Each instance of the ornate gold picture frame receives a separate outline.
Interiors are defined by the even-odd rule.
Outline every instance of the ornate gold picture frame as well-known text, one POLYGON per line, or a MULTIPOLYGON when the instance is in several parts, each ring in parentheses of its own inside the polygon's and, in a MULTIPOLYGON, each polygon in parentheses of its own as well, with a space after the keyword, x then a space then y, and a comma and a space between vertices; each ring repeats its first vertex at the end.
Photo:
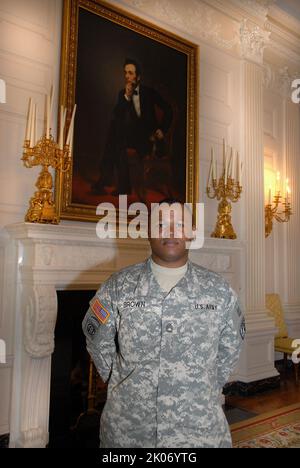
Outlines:
POLYGON ((171 197, 195 204, 197 200, 198 182, 198 47, 191 43, 113 6, 98 0, 64 0, 63 34, 61 64, 60 104, 67 107, 67 124, 70 119, 73 106, 77 103, 71 168, 59 179, 58 173, 56 183, 56 202, 61 211, 61 218, 74 220, 97 221, 96 208, 100 202, 109 202, 118 208, 119 194, 128 195, 128 204, 141 200, 147 204, 171 197))

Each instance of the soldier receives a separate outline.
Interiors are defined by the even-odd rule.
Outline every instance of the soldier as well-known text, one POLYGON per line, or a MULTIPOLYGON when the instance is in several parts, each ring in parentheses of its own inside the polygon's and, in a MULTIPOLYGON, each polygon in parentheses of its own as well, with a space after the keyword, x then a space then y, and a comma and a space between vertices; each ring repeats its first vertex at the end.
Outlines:
POLYGON ((170 200, 160 206, 162 214, 158 221, 159 237, 150 237, 152 256, 144 262, 128 267, 113 275, 98 290, 83 321, 83 330, 86 336, 88 350, 102 379, 108 382, 107 400, 101 417, 100 434, 100 447, 154 448, 173 447, 178 448, 231 447, 231 435, 220 402, 220 392, 236 365, 245 332, 244 319, 235 293, 221 276, 189 261, 187 243, 191 239, 185 232, 182 220, 182 205, 170 200), (166 222, 163 211, 167 207, 171 212, 170 220, 166 222), (170 232, 165 231, 166 224, 170 232))

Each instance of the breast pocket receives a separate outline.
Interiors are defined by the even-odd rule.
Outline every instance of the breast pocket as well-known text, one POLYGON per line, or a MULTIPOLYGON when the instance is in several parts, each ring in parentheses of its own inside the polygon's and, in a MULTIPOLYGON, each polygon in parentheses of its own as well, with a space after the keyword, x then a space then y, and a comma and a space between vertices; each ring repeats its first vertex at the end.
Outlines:
POLYGON ((160 343, 160 320, 154 309, 148 306, 143 307, 129 307, 120 309, 120 319, 118 337, 119 348, 121 353, 124 358, 132 362, 137 362, 142 358, 151 358, 155 352, 160 343))

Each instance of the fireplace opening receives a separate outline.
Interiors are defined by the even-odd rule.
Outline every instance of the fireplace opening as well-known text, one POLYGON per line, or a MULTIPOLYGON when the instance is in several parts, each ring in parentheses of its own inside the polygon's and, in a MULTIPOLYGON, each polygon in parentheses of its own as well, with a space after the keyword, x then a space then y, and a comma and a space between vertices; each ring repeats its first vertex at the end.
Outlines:
POLYGON ((58 311, 55 332, 55 349, 52 355, 49 427, 49 448, 99 448, 99 429, 100 417, 106 398, 106 386, 98 375, 86 350, 86 342, 81 326, 85 314, 88 308, 88 303, 96 292, 85 290, 78 290, 74 291, 57 291, 58 301, 58 311))

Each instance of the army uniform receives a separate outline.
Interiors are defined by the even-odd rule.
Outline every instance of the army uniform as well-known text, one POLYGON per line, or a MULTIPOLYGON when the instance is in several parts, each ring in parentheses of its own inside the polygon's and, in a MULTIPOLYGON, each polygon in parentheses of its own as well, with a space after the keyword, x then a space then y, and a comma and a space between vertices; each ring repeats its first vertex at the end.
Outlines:
POLYGON ((87 348, 102 379, 108 382, 107 400, 101 417, 100 432, 100 447, 161 447, 195 448, 200 447, 231 447, 231 435, 220 402, 220 392, 235 367, 245 332, 244 320, 235 293, 221 276, 189 261, 186 275, 167 294, 162 290, 154 276, 148 261, 128 267, 113 275, 98 290, 83 321, 83 328, 87 341, 87 348))

